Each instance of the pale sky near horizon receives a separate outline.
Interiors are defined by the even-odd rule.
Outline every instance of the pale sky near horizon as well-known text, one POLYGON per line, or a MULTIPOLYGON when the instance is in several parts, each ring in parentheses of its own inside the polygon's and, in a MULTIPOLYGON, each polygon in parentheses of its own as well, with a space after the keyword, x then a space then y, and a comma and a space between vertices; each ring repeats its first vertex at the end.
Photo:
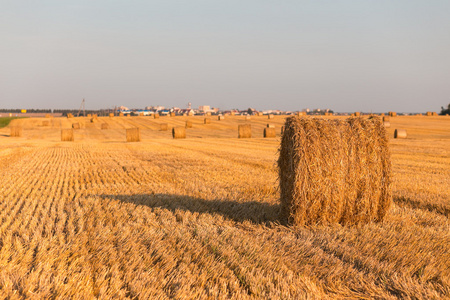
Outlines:
POLYGON ((120 105, 137 108, 153 105, 186 107, 189 101, 193 106, 208 105, 225 109, 238 108, 297 110, 305 108, 329 108, 339 112, 349 111, 382 112, 386 111, 413 112, 438 111, 450 102, 450 1, 384 0, 360 1, 276 1, 272 0, 186 1, 118 1, 92 0, 66 1, 46 0, 40 1, 0 0, 0 108, 78 108, 85 97, 87 109, 109 108, 120 105))

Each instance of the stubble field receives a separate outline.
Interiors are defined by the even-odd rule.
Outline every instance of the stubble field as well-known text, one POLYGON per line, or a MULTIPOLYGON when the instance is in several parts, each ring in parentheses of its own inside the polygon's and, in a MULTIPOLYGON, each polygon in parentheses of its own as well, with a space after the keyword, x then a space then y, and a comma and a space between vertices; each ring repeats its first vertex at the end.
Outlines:
POLYGON ((284 117, 254 117, 249 121, 237 116, 205 124, 202 117, 162 117, 158 119, 147 117, 102 117, 94 124, 87 118, 21 119, 12 121, 11 126, 23 126, 23 137, 9 138, 9 127, 0 130, 0 298, 157 299, 235 298, 298 299, 358 298, 401 299, 450 299, 450 117, 392 117, 389 132, 394 181, 394 204, 383 222, 353 227, 319 226, 308 228, 293 228, 280 225, 278 221, 279 199, 276 164, 280 130, 284 117), (193 120, 193 129, 187 129, 187 140, 172 140, 170 131, 159 131, 159 123, 183 127, 186 120, 193 120), (60 142, 60 128, 69 128, 78 121, 82 128, 75 131, 75 142, 60 142), (125 143, 125 128, 140 127, 142 142, 125 143), (237 125, 252 123, 253 139, 237 139, 237 125), (278 138, 264 139, 261 132, 268 122, 276 126, 278 138), (392 140, 394 128, 407 128, 408 139, 392 140), (101 123, 109 123, 109 129, 101 130, 101 123))

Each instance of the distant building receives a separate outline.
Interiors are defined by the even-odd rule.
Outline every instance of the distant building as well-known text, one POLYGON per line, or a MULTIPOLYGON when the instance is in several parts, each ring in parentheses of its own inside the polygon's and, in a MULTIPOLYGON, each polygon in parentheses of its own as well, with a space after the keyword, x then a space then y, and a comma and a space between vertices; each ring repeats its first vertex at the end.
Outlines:
POLYGON ((211 107, 208 105, 202 105, 204 106, 199 106, 199 109, 198 110, 202 112, 209 112, 211 111, 211 107))

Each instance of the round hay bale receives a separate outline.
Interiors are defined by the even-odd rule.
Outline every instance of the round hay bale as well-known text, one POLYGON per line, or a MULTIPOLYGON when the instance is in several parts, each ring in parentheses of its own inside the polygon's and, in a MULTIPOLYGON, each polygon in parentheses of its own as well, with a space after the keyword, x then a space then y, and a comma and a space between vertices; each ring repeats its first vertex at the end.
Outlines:
POLYGON ((67 116, 67 118, 73 118, 74 117, 72 113, 68 113, 67 116))
POLYGON ((274 117, 274 115, 273 114, 269 114, 268 117, 268 119, 273 119, 274 117))
POLYGON ((400 138, 402 139, 407 138, 407 133, 405 129, 395 129, 394 134, 394 138, 400 138))
POLYGON ((386 115, 383 113, 381 113, 380 116, 384 117, 386 115))
POLYGON ((337 223, 348 225, 383 220, 392 201, 391 180, 391 166, 387 134, 380 118, 375 117, 371 119, 355 118, 350 118, 346 120, 335 120, 319 118, 308 118, 290 117, 286 119, 282 136, 278 162, 281 208, 280 215, 281 221, 296 226, 337 223))
POLYGON ((297 116, 305 116, 306 114, 306 112, 302 111, 298 112, 297 111, 297 116))
POLYGON ((144 113, 141 112, 140 114, 139 112, 139 116, 144 116, 144 113))
POLYGON ((107 123, 102 123, 101 125, 101 129, 104 130, 109 129, 109 124, 107 123))
POLYGON ((160 131, 167 131, 169 127, 167 123, 164 123, 160 124, 160 131))
POLYGON ((276 132, 274 127, 269 127, 271 128, 267 127, 269 128, 264 128, 264 135, 263 133, 264 138, 272 138, 276 137, 276 132))
POLYGON ((154 119, 157 119, 161 116, 157 113, 156 113, 153 115, 154 119))
POLYGON ((127 142, 140 142, 140 129, 138 128, 132 128, 130 129, 126 129, 126 138, 127 142))
POLYGON ((360 112, 355 112, 354 115, 355 117, 359 117, 361 115, 360 112))
POLYGON ((173 139, 182 139, 186 138, 186 131, 184 127, 176 127, 172 128, 172 133, 173 139))
POLYGON ((74 136, 73 129, 62 129, 61 132, 61 141, 74 141, 74 136))
POLYGON ((269 128, 275 128, 275 125, 273 124, 267 124, 266 127, 269 128))
POLYGON ((430 111, 427 111, 426 114, 426 116, 431 116, 434 114, 430 111))
POLYGON ((111 118, 114 117, 114 113, 109 113, 109 117, 111 118))
POLYGON ((23 132, 23 131, 22 127, 18 126, 14 126, 10 127, 10 137, 21 137, 23 132))
POLYGON ((397 115, 397 113, 395 112, 389 112, 389 116, 392 117, 396 117, 397 115))
POLYGON ((225 116, 221 115, 219 116, 218 117, 219 122, 220 121, 225 119, 225 116))
POLYGON ((87 114, 87 117, 90 118, 92 117, 92 114, 87 114))
POLYGON ((390 117, 388 116, 383 116, 382 120, 385 122, 388 121, 390 121, 390 117))
POLYGON ((209 116, 210 117, 211 116, 211 112, 207 112, 206 111, 205 116, 209 116))
POLYGON ((124 117, 124 113, 120 112, 119 115, 119 117, 124 117))
POLYGON ((175 112, 170 112, 170 117, 175 117, 176 116, 175 112))
POLYGON ((80 129, 80 124, 78 123, 73 123, 72 126, 73 129, 80 129))
POLYGON ((230 116, 235 116, 235 112, 233 110, 231 113, 230 111, 230 116))
POLYGON ((385 128, 390 128, 390 122, 388 121, 384 121, 383 124, 385 128))
POLYGON ((192 128, 192 126, 193 126, 191 121, 186 121, 185 126, 185 128, 192 128))
POLYGON ((211 123, 211 119, 209 118, 204 118, 204 124, 210 124, 211 123))
POLYGON ((249 124, 238 125, 238 138, 251 138, 251 125, 249 124))
POLYGON ((437 112, 433 112, 432 115, 433 116, 438 116, 437 112))

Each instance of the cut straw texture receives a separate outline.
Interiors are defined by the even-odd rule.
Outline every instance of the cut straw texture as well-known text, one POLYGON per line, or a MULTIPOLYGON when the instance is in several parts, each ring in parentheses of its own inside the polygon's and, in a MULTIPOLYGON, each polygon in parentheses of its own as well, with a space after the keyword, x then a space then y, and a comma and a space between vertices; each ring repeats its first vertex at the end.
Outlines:
POLYGON ((263 134, 264 138, 272 138, 276 137, 276 132, 274 127, 266 127, 268 128, 264 128, 264 132, 263 134))
POLYGON ((407 138, 407 131, 404 129, 395 129, 394 134, 394 138, 398 138, 402 139, 407 138))
POLYGON ((167 123, 164 123, 160 124, 160 131, 167 131, 169 127, 167 123))
POLYGON ((80 129, 80 124, 78 123, 73 123, 72 126, 73 129, 80 129))
POLYGON ((139 128, 129 128, 131 129, 126 129, 126 138, 127 142, 140 142, 140 132, 139 128))
POLYGON ((172 135, 174 139, 182 139, 186 138, 186 131, 184 127, 176 127, 172 128, 172 135))
POLYGON ((73 129, 62 129, 61 132, 61 141, 74 141, 74 136, 73 129))
POLYGON ((346 120, 336 120, 317 118, 309 118, 289 117, 286 121, 282 137, 278 162, 281 203, 280 221, 297 226, 337 223, 347 225, 377 221, 381 221, 386 214, 392 202, 391 181, 391 166, 386 131, 380 118, 376 117, 371 119, 355 118, 350 118, 346 120))
POLYGON ((13 126, 11 127, 10 128, 10 137, 21 137, 23 132, 22 127, 18 126, 13 126))
POLYGON ((251 138, 252 134, 251 133, 251 125, 249 124, 238 125, 238 138, 251 138))

